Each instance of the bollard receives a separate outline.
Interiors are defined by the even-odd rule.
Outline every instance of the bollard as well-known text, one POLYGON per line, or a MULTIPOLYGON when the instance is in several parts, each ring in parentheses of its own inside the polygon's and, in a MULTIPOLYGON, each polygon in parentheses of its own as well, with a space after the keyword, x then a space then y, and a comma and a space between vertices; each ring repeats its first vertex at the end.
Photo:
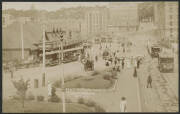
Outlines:
POLYGON ((45 73, 41 74, 43 75, 42 78, 42 87, 45 87, 45 73))
POLYGON ((34 88, 38 88, 38 79, 34 79, 34 88))

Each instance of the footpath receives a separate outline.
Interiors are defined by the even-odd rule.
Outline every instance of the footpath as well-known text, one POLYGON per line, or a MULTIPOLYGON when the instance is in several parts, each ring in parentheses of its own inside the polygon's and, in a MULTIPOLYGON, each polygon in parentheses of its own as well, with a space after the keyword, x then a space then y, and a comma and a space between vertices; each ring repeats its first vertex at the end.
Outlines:
POLYGON ((121 97, 126 97, 127 101, 127 112, 141 112, 140 101, 138 94, 139 96, 138 85, 137 87, 138 83, 137 78, 135 78, 132 76, 133 72, 133 69, 131 68, 124 68, 121 73, 118 74, 118 79, 115 91, 113 92, 107 92, 97 93, 89 99, 95 100, 97 103, 102 105, 107 111, 108 112, 120 112, 120 105, 121 97))
POLYGON ((138 69, 139 82, 141 98, 142 110, 144 112, 176 112, 178 111, 178 107, 177 88, 178 88, 177 81, 173 80, 174 79, 178 77, 179 76, 175 76, 179 73, 175 71, 172 75, 172 73, 166 74, 168 73, 161 73, 158 71, 157 64, 157 60, 155 59, 150 59, 150 57, 147 57, 145 62, 141 65, 140 69, 138 69), (147 77, 149 73, 148 70, 148 66, 151 66, 152 70, 151 69, 152 77, 152 88, 146 88, 147 82, 147 77), (172 82, 174 83, 171 83, 172 82))

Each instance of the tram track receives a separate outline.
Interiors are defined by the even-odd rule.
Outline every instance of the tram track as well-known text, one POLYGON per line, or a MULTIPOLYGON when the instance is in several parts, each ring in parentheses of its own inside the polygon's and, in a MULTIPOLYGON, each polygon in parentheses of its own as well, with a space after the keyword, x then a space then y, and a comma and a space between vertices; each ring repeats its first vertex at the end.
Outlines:
MULTIPOLYGON (((178 111, 178 107, 179 103, 178 102, 178 98, 172 89, 170 85, 171 83, 167 81, 167 77, 166 79, 164 75, 162 74, 164 73, 160 73, 157 68, 153 70, 153 73, 156 75, 153 75, 154 81, 154 83, 155 89, 160 99, 161 103, 161 104, 166 112, 176 112, 178 111)), ((153 64, 156 65, 157 67, 157 64, 153 64)))

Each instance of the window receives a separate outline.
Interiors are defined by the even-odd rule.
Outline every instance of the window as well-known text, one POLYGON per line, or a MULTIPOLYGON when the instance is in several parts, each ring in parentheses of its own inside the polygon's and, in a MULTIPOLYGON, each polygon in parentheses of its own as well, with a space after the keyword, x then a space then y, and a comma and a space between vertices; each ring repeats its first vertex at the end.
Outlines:
POLYGON ((173 28, 170 28, 170 32, 172 35, 173 29, 173 28))
POLYGON ((171 32, 170 36, 172 39, 173 36, 171 32))
POLYGON ((169 9, 171 13, 173 9, 171 5, 169 8, 169 9))
POLYGON ((171 20, 170 22, 170 26, 174 25, 173 24, 171 20))
POLYGON ((174 18, 172 17, 174 16, 170 15, 170 19, 174 18))

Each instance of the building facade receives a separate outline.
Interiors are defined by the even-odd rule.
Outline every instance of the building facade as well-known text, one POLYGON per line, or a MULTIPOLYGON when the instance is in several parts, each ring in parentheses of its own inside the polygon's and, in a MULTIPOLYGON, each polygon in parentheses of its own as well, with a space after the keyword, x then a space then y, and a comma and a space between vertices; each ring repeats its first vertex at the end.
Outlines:
POLYGON ((178 41, 178 2, 165 2, 165 13, 166 11, 165 16, 165 38, 169 38, 171 42, 172 41, 178 41))
POLYGON ((178 41, 178 2, 158 2, 157 4, 156 2, 155 9, 155 22, 158 28, 160 35, 161 38, 166 38, 170 40, 171 41, 178 41))
POLYGON ((11 24, 15 21, 12 15, 8 14, 3 14, 2 17, 2 26, 5 27, 6 27, 11 24))
POLYGON ((111 2, 113 3, 109 3, 109 31, 110 35, 112 33, 114 33, 112 34, 126 31, 130 31, 135 29, 136 30, 137 25, 138 27, 138 10, 137 3, 121 2, 111 2))
POLYGON ((86 12, 84 25, 86 26, 83 28, 87 29, 85 31, 87 36, 97 35, 100 34, 105 34, 107 33, 108 17, 108 12, 107 8, 103 7, 102 8, 100 7, 95 7, 90 10, 86 12))

